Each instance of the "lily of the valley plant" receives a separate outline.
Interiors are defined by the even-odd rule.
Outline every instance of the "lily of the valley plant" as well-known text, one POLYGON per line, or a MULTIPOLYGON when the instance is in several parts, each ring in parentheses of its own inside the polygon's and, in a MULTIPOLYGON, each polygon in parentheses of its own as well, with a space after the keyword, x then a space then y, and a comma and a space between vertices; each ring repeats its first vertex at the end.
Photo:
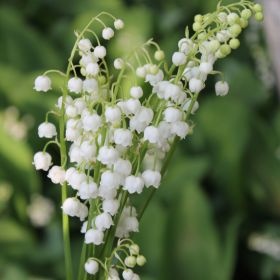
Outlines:
POLYGON ((185 36, 178 43, 178 49, 172 54, 172 65, 168 66, 164 53, 154 41, 150 40, 125 57, 115 59, 112 66, 107 63, 105 42, 111 40, 117 31, 124 27, 124 22, 104 11, 92 19, 82 31, 74 33, 77 38, 70 56, 68 67, 65 73, 57 70, 50 70, 35 79, 35 91, 44 92, 51 90, 52 84, 49 77, 52 73, 62 75, 65 82, 55 108, 46 115, 46 119, 38 128, 39 137, 51 139, 42 150, 34 154, 35 169, 48 171, 48 176, 53 183, 61 185, 63 221, 63 232, 66 272, 65 278, 69 280, 100 279, 114 279, 137 280, 141 277, 132 270, 136 267, 144 265, 146 260, 140 251, 139 246, 132 241, 131 234, 139 231, 139 222, 155 191, 159 188, 171 157, 179 140, 185 139, 192 130, 190 118, 199 108, 198 98, 204 88, 208 75, 218 75, 218 80, 215 86, 216 96, 224 96, 229 92, 229 87, 222 74, 214 69, 214 63, 219 59, 224 58, 240 45, 238 38, 252 16, 257 20, 263 20, 262 7, 249 1, 244 0, 227 6, 218 5, 216 11, 207 15, 195 15, 192 36, 186 28, 185 36), (69 231, 69 217, 79 218, 81 222, 81 237, 83 241, 78 275, 73 276, 69 231), (53 166, 52 157, 46 150, 50 144, 57 144, 60 150, 60 164, 53 166), (136 209, 132 203, 131 196, 140 195, 144 192, 149 192, 148 199, 141 208, 136 209), (59 118, 59 127, 48 121, 51 113, 59 118), (102 37, 95 33, 94 28, 97 24, 102 26, 102 37), (127 91, 122 85, 124 80, 131 85, 127 91), (108 19, 112 19, 112 26, 105 25, 108 19), (145 90, 141 87, 145 82, 145 90))

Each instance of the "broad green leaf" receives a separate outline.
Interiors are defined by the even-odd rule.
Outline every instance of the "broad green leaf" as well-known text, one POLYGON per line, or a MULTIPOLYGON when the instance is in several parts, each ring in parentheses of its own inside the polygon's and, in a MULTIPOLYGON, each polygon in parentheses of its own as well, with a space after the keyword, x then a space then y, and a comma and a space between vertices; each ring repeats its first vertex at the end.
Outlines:
POLYGON ((166 230, 166 212, 158 200, 154 200, 149 206, 146 213, 141 221, 140 228, 140 233, 136 234, 135 237, 136 242, 140 244, 141 252, 147 258, 147 262, 144 268, 143 267, 143 272, 147 271, 146 272, 155 279, 159 279, 159 272, 164 254, 164 234, 166 230))
POLYGON ((183 156, 181 146, 174 155, 167 170, 166 174, 163 178, 162 183, 158 191, 159 193, 158 195, 170 203, 175 203, 178 198, 183 190, 186 182, 190 183, 191 182, 198 182, 203 176, 206 172, 209 167, 209 160, 205 157, 194 157, 190 155, 188 156, 183 156))
MULTIPOLYGON (((244 188, 241 182, 241 171, 240 166, 244 154, 246 150, 249 139, 250 131, 250 124, 252 116, 252 111, 243 103, 235 97, 228 97, 224 98, 209 98, 204 101, 196 120, 197 128, 195 129, 199 130, 200 137, 204 138, 205 147, 204 148, 211 156, 213 163, 211 167, 211 177, 218 181, 215 187, 219 187, 222 192, 226 193, 228 198, 235 207, 241 207, 244 202, 244 195, 243 197, 244 188)), ((194 134, 194 142, 196 136, 194 134)))
POLYGON ((185 183, 176 204, 173 204, 169 212, 169 218, 168 229, 170 229, 166 234, 166 245, 165 262, 163 266, 163 270, 162 279, 172 279, 175 270, 177 279, 216 280, 222 279, 220 273, 221 268, 219 264, 219 246, 218 233, 214 225, 209 203, 197 184, 189 183, 185 183))

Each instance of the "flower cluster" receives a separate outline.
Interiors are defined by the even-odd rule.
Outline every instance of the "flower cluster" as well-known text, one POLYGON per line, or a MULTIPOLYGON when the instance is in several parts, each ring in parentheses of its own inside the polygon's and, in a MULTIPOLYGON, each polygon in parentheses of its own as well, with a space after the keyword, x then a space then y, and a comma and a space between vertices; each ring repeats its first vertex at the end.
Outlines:
MULTIPOLYGON (((53 183, 62 185, 64 196, 62 206, 63 216, 78 217, 83 223, 81 231, 84 236, 85 249, 89 257, 84 266, 86 273, 99 275, 100 279, 119 279, 118 272, 121 266, 123 279, 130 280, 140 279, 131 269, 137 264, 142 266, 145 262, 145 258, 139 254, 139 247, 134 244, 129 246, 123 241, 139 229, 139 216, 130 199, 132 195, 140 194, 146 189, 151 188, 151 194, 159 187, 169 158, 173 151, 175 143, 180 139, 184 139, 193 130, 189 118, 199 109, 198 96, 204 88, 208 75, 220 73, 214 70, 214 63, 219 59, 226 57, 234 49, 238 48, 240 43, 238 37, 254 11, 256 19, 261 19, 261 9, 259 5, 254 5, 250 2, 243 0, 239 3, 225 7, 220 5, 213 14, 197 15, 193 27, 194 33, 190 38, 189 31, 178 43, 178 49, 172 56, 172 66, 168 69, 164 53, 154 41, 150 40, 131 54, 114 60, 113 69, 108 66, 106 61, 107 50, 91 27, 94 22, 103 26, 102 39, 109 42, 114 36, 116 31, 124 27, 123 21, 105 12, 93 18, 81 33, 76 34, 77 40, 73 49, 66 74, 52 70, 36 78, 34 87, 36 91, 46 92, 51 89, 51 80, 48 75, 52 72, 60 73, 66 81, 62 96, 58 98, 55 114, 59 116, 59 134, 54 124, 48 121, 48 114, 45 122, 38 127, 39 137, 54 139, 47 143, 44 149, 34 155, 34 167, 48 172, 48 176, 53 183), (50 143, 56 143, 60 147, 61 164, 52 166, 52 157, 45 151, 50 143), (114 29, 106 25, 101 19, 105 16, 112 17, 114 21, 114 29), (128 74, 133 75, 129 88, 122 88, 122 82, 128 74), (121 246, 128 246, 129 256, 117 253, 121 246), (113 250, 115 237, 119 239, 118 245, 113 250), (95 255, 89 249, 96 246, 95 255), (95 43, 90 39, 91 35, 95 39, 95 43), (101 264, 103 272, 98 269, 101 264), (152 56, 152 48, 156 48, 152 56)), ((216 95, 225 96, 229 90, 228 84, 221 79, 215 86, 216 95)))

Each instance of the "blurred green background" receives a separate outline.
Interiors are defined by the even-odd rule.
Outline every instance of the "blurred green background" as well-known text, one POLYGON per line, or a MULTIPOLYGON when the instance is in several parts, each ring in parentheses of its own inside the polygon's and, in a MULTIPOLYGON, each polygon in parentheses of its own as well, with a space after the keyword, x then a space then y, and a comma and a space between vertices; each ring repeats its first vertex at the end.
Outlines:
MULTIPOLYGON (((224 72, 231 89, 228 97, 216 98, 213 89, 215 80, 211 80, 200 101, 200 108, 194 119, 195 126, 194 133, 180 144, 168 171, 165 181, 144 217, 140 232, 135 237, 148 261, 141 273, 144 280, 205 280, 280 279, 280 110, 272 71, 260 25, 253 23, 242 37, 242 46, 223 62, 219 62, 217 68, 224 72)), ((125 20, 126 28, 114 40, 109 51, 111 58, 124 53, 124 49, 143 42, 152 37, 159 43, 169 56, 177 48, 176 43, 183 35, 185 26, 192 23, 194 14, 207 12, 215 7, 216 0, 106 0, 102 1, 88 0, 79 1, 69 0, 2 0, 0 6, 0 249, 0 280, 51 279, 63 279, 63 258, 60 228, 60 190, 46 179, 46 174, 33 171, 31 163, 34 152, 40 150, 44 144, 37 136, 37 127, 44 119, 44 115, 55 102, 56 94, 40 95, 32 90, 34 77, 48 69, 65 69, 68 56, 74 40, 73 30, 80 28, 90 18, 104 9, 125 20)), ((72 220, 73 252, 78 256, 81 245, 80 241, 79 224, 72 220)), ((58 151, 52 147, 52 153, 58 155, 58 151)))

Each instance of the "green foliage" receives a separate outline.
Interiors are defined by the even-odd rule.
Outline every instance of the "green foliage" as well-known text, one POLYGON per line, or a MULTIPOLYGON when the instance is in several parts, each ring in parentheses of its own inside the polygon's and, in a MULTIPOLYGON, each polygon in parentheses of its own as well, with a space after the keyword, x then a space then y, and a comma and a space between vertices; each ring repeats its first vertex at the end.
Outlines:
MULTIPOLYGON (((230 59, 226 59, 218 68, 225 73, 225 79, 230 83, 230 95, 223 98, 215 97, 212 82, 202 95, 199 112, 194 120, 194 134, 188 137, 178 148, 162 185, 145 215, 139 233, 135 237, 148 261, 142 271, 144 280, 190 279, 194 280, 265 279, 270 280, 280 276, 279 262, 267 253, 258 253, 248 246, 248 238, 256 232, 266 237, 272 236, 279 239, 280 172, 280 112, 275 92, 265 87, 255 70, 256 64, 243 40, 241 47, 230 59)), ((56 101, 57 93, 41 94, 33 92, 33 79, 44 69, 52 68, 63 69, 74 37, 73 30, 79 30, 90 18, 104 9, 125 20, 126 27, 115 40, 109 50, 111 60, 120 55, 126 55, 125 49, 131 49, 153 36, 160 41, 167 56, 176 49, 176 42, 184 33, 185 25, 191 23, 195 14, 207 12, 217 4, 216 0, 207 1, 157 0, 153 1, 121 0, 91 1, 40 1, 31 0, 27 1, 1 1, 0 9, 0 167, 0 280, 63 279, 63 256, 60 229, 60 189, 45 181, 45 176, 33 170, 32 154, 43 147, 36 137, 36 125, 43 121, 44 114, 56 101), (37 228, 32 225, 28 217, 28 207, 34 193, 40 193, 50 198, 55 203, 56 213, 47 227, 37 228), (27 118, 26 137, 18 139, 11 132, 11 126, 6 124, 6 110, 12 106, 19 110, 18 120, 27 118)), ((74 253, 79 253, 80 229, 73 224, 74 253)), ((55 91, 59 89, 61 82, 60 77, 52 76, 55 91)), ((143 203, 140 198, 138 205, 143 203)))

